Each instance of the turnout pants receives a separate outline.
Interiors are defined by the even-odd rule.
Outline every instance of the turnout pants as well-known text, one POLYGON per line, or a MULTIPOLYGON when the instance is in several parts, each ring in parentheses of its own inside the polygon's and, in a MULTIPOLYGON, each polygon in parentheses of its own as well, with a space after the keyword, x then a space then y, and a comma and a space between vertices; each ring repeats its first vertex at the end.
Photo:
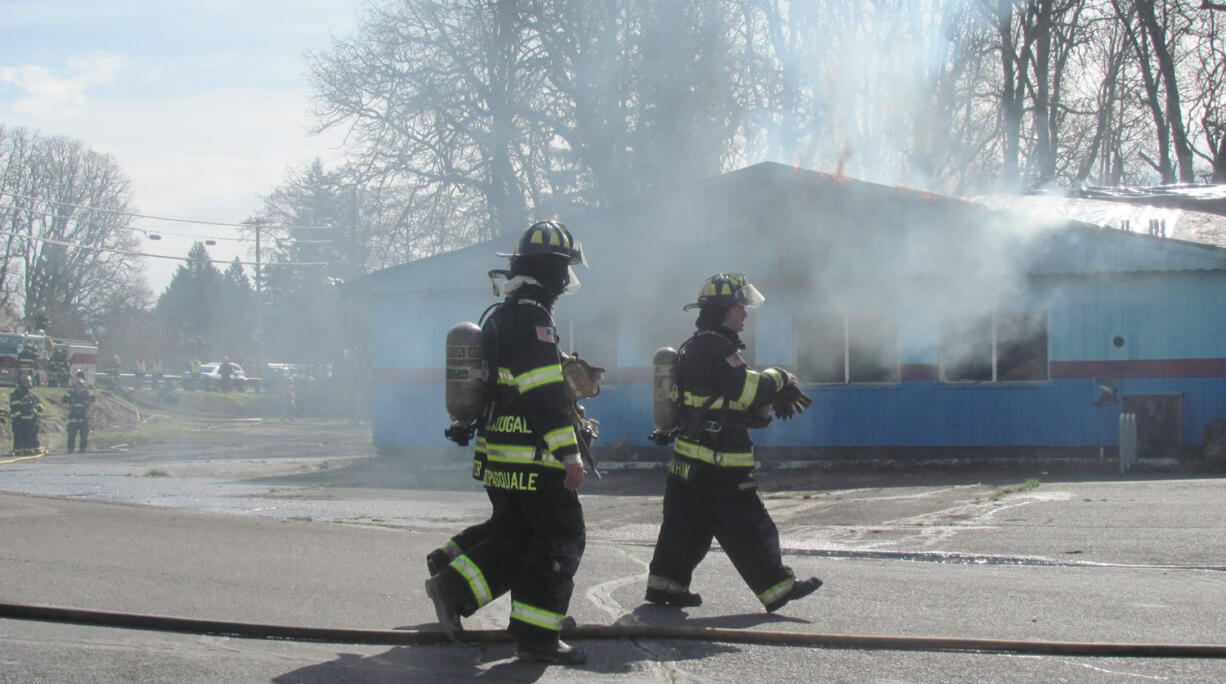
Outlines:
MULTIPOLYGON (((466 528, 451 538, 440 547, 453 559, 463 554, 474 547, 479 543, 492 535, 495 525, 493 514, 489 520, 466 528)), ((487 489, 487 496, 491 499, 491 504, 495 504, 493 490, 487 489)))
POLYGON ((516 635, 521 645, 549 645, 558 639, 573 590, 573 580, 585 548, 585 531, 582 510, 577 493, 561 486, 562 471, 542 473, 537 491, 517 491, 487 488, 494 510, 490 522, 468 530, 484 536, 451 563, 439 576, 444 592, 457 600, 462 615, 467 617, 509 590, 512 602, 509 630, 516 635))
POLYGON ((25 418, 13 418, 11 424, 13 436, 13 451, 19 453, 36 451, 39 447, 38 436, 38 424, 37 419, 25 418))
POLYGON ((713 538, 717 539, 739 574, 764 605, 787 593, 794 583, 794 573, 782 561, 777 528, 759 497, 756 482, 746 468, 723 468, 695 463, 688 471, 688 479, 671 473, 667 479, 663 505, 663 519, 649 572, 648 586, 672 592, 689 591, 693 571, 709 551, 713 538))
POLYGON ((67 450, 72 453, 78 434, 80 441, 80 450, 86 451, 89 431, 89 425, 87 421, 70 419, 67 423, 67 450))

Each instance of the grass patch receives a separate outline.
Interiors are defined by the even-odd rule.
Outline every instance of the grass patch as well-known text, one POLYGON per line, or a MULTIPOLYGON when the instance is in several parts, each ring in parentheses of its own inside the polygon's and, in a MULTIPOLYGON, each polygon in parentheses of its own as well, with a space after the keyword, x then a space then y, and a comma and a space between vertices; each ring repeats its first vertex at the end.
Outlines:
POLYGON ((1036 478, 1030 478, 1017 485, 1004 487, 995 491, 990 497, 990 500, 995 501, 1000 499, 1008 495, 1018 493, 1029 491, 1038 488, 1042 483, 1036 478))
MULTIPOLYGON (((266 403, 270 401, 269 395, 250 392, 187 391, 178 393, 176 403, 170 406, 177 411, 235 418, 258 417, 265 413, 266 403)), ((142 390, 136 395, 147 401, 159 403, 152 391, 142 390)))
POLYGON ((154 468, 145 472, 141 477, 170 477, 170 473, 168 471, 158 468, 154 468))
POLYGON ((118 445, 140 445, 183 442, 199 440, 200 423, 175 419, 170 419, 156 424, 145 424, 131 429, 119 430, 91 430, 90 437, 91 448, 108 448, 118 445))

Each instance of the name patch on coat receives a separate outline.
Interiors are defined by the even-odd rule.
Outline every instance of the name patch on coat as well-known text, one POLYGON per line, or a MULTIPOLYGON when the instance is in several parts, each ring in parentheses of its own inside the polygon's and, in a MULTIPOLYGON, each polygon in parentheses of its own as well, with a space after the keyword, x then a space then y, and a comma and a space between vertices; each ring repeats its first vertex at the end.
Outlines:
POLYGON ((524 418, 516 415, 504 415, 496 418, 488 428, 494 432, 531 434, 532 432, 524 418))
POLYGON ((484 473, 482 483, 485 487, 515 491, 537 491, 537 473, 493 471, 487 469, 484 473))

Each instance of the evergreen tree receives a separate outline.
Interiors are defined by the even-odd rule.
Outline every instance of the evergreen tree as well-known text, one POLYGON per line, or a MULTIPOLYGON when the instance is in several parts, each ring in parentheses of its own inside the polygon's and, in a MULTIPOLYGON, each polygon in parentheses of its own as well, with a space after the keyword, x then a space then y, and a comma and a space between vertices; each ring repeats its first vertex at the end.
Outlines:
POLYGON ((207 357, 218 352, 218 331, 226 308, 223 295, 223 275, 213 264, 203 243, 197 242, 189 249, 186 262, 178 267, 170 283, 160 296, 155 308, 155 318, 166 335, 170 354, 180 362, 193 358, 208 361, 207 357))

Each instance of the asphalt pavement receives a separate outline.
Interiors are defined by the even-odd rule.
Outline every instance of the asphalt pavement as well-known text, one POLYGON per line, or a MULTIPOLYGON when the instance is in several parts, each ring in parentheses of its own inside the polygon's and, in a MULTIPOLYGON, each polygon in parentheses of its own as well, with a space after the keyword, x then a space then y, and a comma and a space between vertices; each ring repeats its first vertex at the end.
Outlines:
MULTIPOLYGON (((693 588, 706 598, 702 607, 680 610, 643 605, 641 596, 659 522, 663 472, 614 469, 582 490, 589 539, 570 613, 581 626, 718 628, 759 633, 1226 646, 1226 481, 1215 477, 1026 469, 978 473, 965 467, 954 472, 764 472, 764 499, 780 529, 786 560, 800 576, 819 575, 826 583, 816 594, 768 616, 716 546, 696 572, 693 588)), ((364 444, 362 426, 219 426, 198 443, 0 463, 0 559, 0 602, 293 626, 435 632, 433 609, 423 590, 425 554, 463 526, 485 519, 489 503, 466 477, 463 453, 432 461, 378 458, 364 444)), ((823 648, 644 637, 583 639, 590 662, 574 669, 515 662, 512 644, 363 645, 251 639, 0 619, 0 682, 95 682, 570 681, 1226 681, 1226 659, 1040 655, 861 648, 823 648)), ((506 624, 510 601, 505 596, 465 621, 466 630, 501 630, 506 624)))

